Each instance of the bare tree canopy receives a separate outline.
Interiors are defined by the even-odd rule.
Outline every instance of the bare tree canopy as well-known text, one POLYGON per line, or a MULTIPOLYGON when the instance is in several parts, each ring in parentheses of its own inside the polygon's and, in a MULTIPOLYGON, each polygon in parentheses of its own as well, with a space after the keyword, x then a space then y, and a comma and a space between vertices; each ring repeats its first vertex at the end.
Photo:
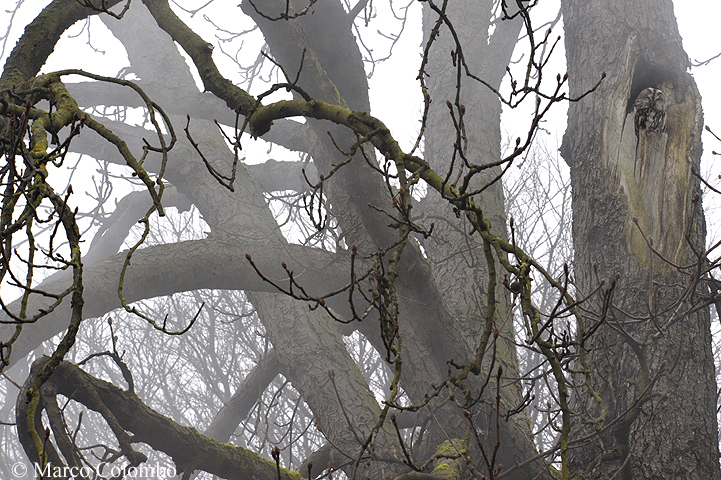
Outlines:
MULTIPOLYGON (((702 194, 720 192, 700 175, 702 104, 669 0, 563 0, 557 12, 535 0, 421 0, 408 3, 336 0, 244 0, 238 5, 212 0, 50 0, 30 22, 7 57, 0 78, 0 172, 2 195, 0 255, 1 478, 182 478, 265 479, 338 478, 385 480, 684 478, 721 480, 711 308, 721 300, 716 245, 707 246, 702 194), (406 113, 394 100, 394 85, 373 80, 383 67, 414 79, 419 110, 406 113), (546 121, 568 108, 568 123, 559 156, 539 138, 546 121), (502 126, 503 111, 526 111, 509 135, 502 126), (104 61, 82 63, 80 48, 93 49, 104 61), (418 47, 401 46, 409 34, 422 41, 418 47)), ((8 10, 16 24, 25 8, 21 0, 8 10)))

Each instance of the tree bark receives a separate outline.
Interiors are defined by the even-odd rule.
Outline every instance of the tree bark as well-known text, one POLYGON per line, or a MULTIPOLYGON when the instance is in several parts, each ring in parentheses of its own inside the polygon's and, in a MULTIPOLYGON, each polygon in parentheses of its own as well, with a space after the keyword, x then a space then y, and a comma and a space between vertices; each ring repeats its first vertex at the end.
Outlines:
MULTIPOLYGON (((118 427, 133 434, 132 443, 145 443, 155 449, 166 453, 176 464, 178 473, 186 471, 188 475, 196 468, 229 480, 245 480, 250 475, 260 480, 301 480, 301 474, 282 468, 278 471, 274 462, 263 458, 257 453, 203 436, 191 427, 183 426, 160 414, 143 403, 134 393, 123 390, 107 382, 94 378, 72 363, 63 361, 58 366, 46 386, 56 394, 61 394, 107 417, 110 411, 118 427)), ((24 432, 25 410, 22 400, 30 382, 26 383, 18 398, 18 429, 24 432)), ((33 373, 47 361, 47 357, 39 358, 33 368, 33 373)), ((35 379, 32 373, 28 380, 35 379)), ((32 446, 25 451, 33 451, 32 446)), ((33 461, 40 461, 36 456, 33 461)))
MULTIPOLYGON (((523 23, 519 16, 513 20, 499 21, 493 34, 489 34, 494 4, 490 1, 457 1, 448 4, 445 12, 457 36, 444 24, 429 50, 426 81, 430 102, 424 140, 424 157, 439 174, 448 176, 450 184, 468 172, 460 156, 461 149, 469 163, 481 165, 501 160, 501 102, 497 94, 486 86, 462 74, 458 84, 458 66, 462 54, 472 72, 498 90, 505 75, 523 23), (457 131, 451 116, 459 120, 461 104, 465 112, 463 116, 465 144, 458 145, 457 131), (451 52, 456 52, 456 61, 452 59, 451 52), (447 102, 452 102, 453 115, 447 102)), ((472 360, 485 325, 488 311, 485 304, 489 280, 489 267, 480 236, 471 234, 469 225, 465 218, 456 218, 449 203, 439 195, 429 194, 420 202, 419 211, 426 222, 434 221, 434 234, 428 239, 421 239, 439 289, 456 321, 452 323, 464 332, 452 358, 458 363, 472 360)), ((502 405, 512 408, 521 403, 523 394, 519 383, 513 380, 519 377, 509 293, 502 284, 502 271, 496 274, 496 303, 493 324, 501 333, 497 340, 495 362, 503 366, 502 405)), ((470 190, 486 187, 483 193, 475 196, 475 200, 483 209, 495 232, 505 239, 507 222, 501 181, 490 184, 502 171, 499 166, 477 174, 470 185, 470 190)), ((501 463, 508 468, 536 455, 525 415, 516 415, 502 425, 501 463)), ((424 40, 428 40, 438 16, 428 6, 424 6, 424 40)), ((477 417, 481 429, 493 432, 494 426, 485 423, 494 417, 490 409, 480 409, 483 413, 477 417)), ((530 465, 516 474, 518 478, 537 476, 544 467, 539 463, 530 465)), ((489 353, 484 360, 484 371, 490 367, 491 357, 489 353)), ((446 439, 439 431, 438 444, 446 439)), ((495 442, 495 438, 488 438, 489 445, 495 442)), ((454 430, 461 432, 462 422, 454 430)))
MULTIPOLYGON (((700 97, 693 80, 686 72, 688 63, 675 22, 671 1, 624 0, 562 1, 571 96, 578 96, 597 82, 603 71, 607 74, 598 91, 571 105, 561 153, 570 166, 573 195, 575 278, 579 298, 591 292, 603 278, 608 282, 618 274, 611 308, 604 324, 586 347, 591 368, 590 384, 601 395, 603 406, 588 396, 575 398, 586 419, 606 417, 598 426, 610 426, 590 444, 578 450, 574 467, 587 473, 584 478, 720 478, 715 403, 716 395, 708 309, 690 310, 698 300, 696 286, 687 280, 694 270, 675 267, 703 262, 705 227, 699 199, 699 183, 692 170, 699 172, 701 117, 700 97), (634 131, 634 99, 646 87, 661 88, 669 99, 665 132, 634 131)), ((598 318, 589 313, 585 319, 587 329, 598 318)), ((591 312, 599 310, 592 299, 591 312)))

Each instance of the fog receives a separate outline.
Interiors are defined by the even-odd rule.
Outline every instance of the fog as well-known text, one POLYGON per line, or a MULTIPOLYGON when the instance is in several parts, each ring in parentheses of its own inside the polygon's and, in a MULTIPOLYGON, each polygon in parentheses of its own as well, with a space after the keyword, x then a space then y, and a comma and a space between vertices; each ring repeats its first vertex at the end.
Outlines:
POLYGON ((716 5, 644 0, 565 1, 349 2, 345 0, 209 2, 58 0, 35 3, 18 0, 1 16, 0 144, 2 188, 0 455, 0 478, 455 479, 478 478, 720 478, 717 416, 719 368, 718 177, 717 46, 707 40, 716 5))

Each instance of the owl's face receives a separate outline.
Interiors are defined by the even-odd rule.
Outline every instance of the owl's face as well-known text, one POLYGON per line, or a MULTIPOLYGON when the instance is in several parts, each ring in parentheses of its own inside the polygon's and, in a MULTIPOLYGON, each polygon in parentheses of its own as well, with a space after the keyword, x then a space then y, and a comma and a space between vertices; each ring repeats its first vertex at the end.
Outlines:
POLYGON ((655 93, 656 89, 649 87, 641 91, 641 92, 636 99, 633 106, 637 110, 641 108, 647 108, 651 106, 655 93))
POLYGON ((658 89, 653 89, 655 90, 653 98, 653 108, 657 110, 661 110, 665 111, 666 107, 666 96, 663 91, 658 89))

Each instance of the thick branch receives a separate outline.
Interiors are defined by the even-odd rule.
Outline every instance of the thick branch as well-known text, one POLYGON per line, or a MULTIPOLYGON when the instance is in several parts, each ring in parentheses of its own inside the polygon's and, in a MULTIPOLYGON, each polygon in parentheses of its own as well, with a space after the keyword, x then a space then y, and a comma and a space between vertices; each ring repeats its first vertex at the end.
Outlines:
MULTIPOLYGON (((126 276, 124 295, 129 302, 181 292, 208 288, 265 291, 275 292, 275 289, 258 277, 245 260, 245 253, 250 252, 254 260, 268 277, 282 283, 287 276, 279 263, 284 259, 297 278, 303 278, 310 287, 311 293, 320 294, 348 282, 349 263, 334 254, 297 245, 289 245, 282 250, 244 243, 240 237, 229 243, 209 239, 153 246, 137 251, 126 276)), ((84 269, 85 289, 85 302, 84 313, 86 318, 98 317, 120 306, 117 294, 118 277, 126 254, 122 253, 96 263, 84 269)), ((14 345, 12 363, 36 348, 44 341, 67 328, 69 306, 64 304, 36 324, 26 325, 23 332, 14 345)), ((51 276, 37 288, 56 293, 68 287, 70 275, 63 272, 51 276)), ((27 311, 34 312, 46 307, 47 300, 32 296, 27 311)), ((8 338, 14 330, 14 325, 2 325, 0 329, 3 338, 8 338)), ((11 310, 19 309, 19 300, 10 305, 11 310)), ((343 311, 346 306, 340 301, 335 307, 343 311)), ((3 314, 2 320, 8 320, 3 314)))
MULTIPOLYGON (((155 411, 146 405, 135 395, 89 375, 76 366, 68 362, 61 362, 50 380, 58 392, 98 412, 110 411, 123 429, 134 434, 132 439, 133 443, 145 443, 157 450, 165 453, 172 458, 178 467, 178 471, 202 470, 222 478, 244 480, 252 478, 259 480, 278 480, 275 462, 264 459, 257 453, 225 443, 221 443, 208 437, 201 435, 193 428, 182 426, 155 411)), ((281 468, 280 480, 299 480, 303 477, 296 473, 281 468)), ((44 362, 48 359, 44 358, 38 362, 44 362)))
MULTIPOLYGON (((94 10, 83 6, 76 0, 55 0, 49 5, 30 23, 6 62, 0 82, 0 88, 10 88, 14 85, 18 85, 35 76, 45 63, 64 31, 78 21, 98 13, 94 10)), ((112 7, 121 0, 107 0, 107 6, 112 7)))
POLYGON ((279 372, 279 366, 276 350, 271 350, 268 355, 263 358, 244 379, 231 399, 223 405, 204 434, 221 442, 227 442, 237 427, 245 418, 262 393, 279 372))
POLYGON ((232 109, 237 109, 242 113, 246 114, 254 109, 257 103, 254 98, 221 75, 212 59, 212 45, 205 41, 177 17, 168 4, 167 0, 144 0, 144 3, 155 19, 159 27, 169 33, 174 40, 178 42, 181 46, 192 59, 199 72, 202 81, 206 89, 225 101, 227 106, 232 109))

